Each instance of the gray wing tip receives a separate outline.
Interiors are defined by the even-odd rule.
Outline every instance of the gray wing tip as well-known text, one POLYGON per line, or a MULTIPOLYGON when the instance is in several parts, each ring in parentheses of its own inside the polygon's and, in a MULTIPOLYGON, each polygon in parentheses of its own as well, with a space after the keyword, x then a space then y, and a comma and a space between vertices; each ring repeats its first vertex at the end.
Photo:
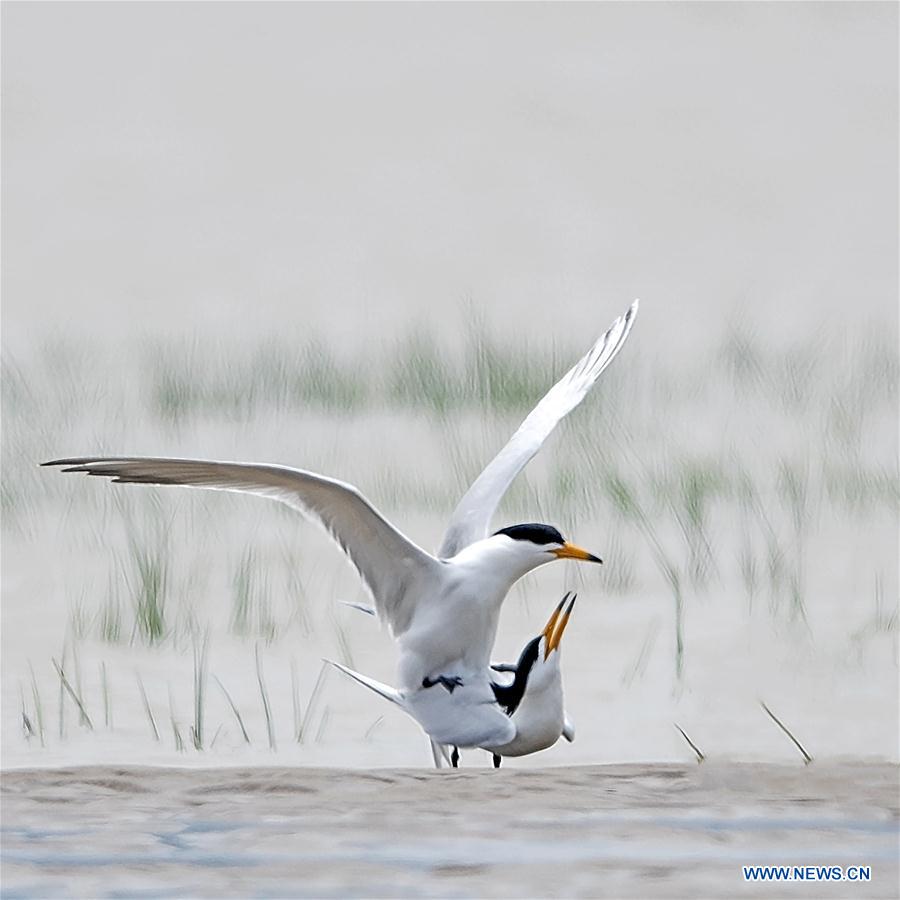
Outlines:
POLYGON ((115 457, 93 457, 83 457, 61 458, 39 463, 39 467, 70 467, 63 470, 66 471, 87 471, 87 467, 98 464, 104 464, 128 462, 130 458, 121 456, 115 457))
POLYGON ((620 321, 627 325, 630 324, 639 311, 640 301, 637 297, 629 307, 624 314, 620 317, 620 321))
POLYGON ((626 312, 620 315, 597 341, 586 356, 571 370, 572 374, 589 375, 592 383, 612 360, 626 341, 639 308, 639 300, 635 299, 626 312))
POLYGON ((613 356, 623 344, 629 335, 634 320, 638 312, 640 301, 636 298, 625 313, 619 317, 607 333, 607 336, 611 335, 614 331, 619 330, 614 343, 613 356))
POLYGON ((93 477, 108 478, 113 484, 183 485, 184 481, 178 478, 135 472, 129 472, 127 464, 131 461, 127 458, 116 457, 104 458, 89 457, 85 458, 73 458, 54 460, 39 464, 42 468, 46 466, 61 467, 62 473, 81 473, 93 477))
POLYGON ((95 467, 99 464, 107 464, 116 460, 114 460, 90 457, 86 458, 71 458, 61 459, 44 462, 39 464, 40 467, 52 467, 61 468, 62 472, 67 473, 71 472, 86 473, 92 475, 100 474, 109 475, 114 474, 109 471, 100 471, 95 467))

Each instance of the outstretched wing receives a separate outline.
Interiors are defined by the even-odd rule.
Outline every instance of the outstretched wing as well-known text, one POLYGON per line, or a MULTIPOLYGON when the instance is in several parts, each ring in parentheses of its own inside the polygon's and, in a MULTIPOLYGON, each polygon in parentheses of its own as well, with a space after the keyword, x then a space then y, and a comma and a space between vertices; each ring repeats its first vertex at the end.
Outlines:
POLYGON ((536 453, 561 419, 578 405, 621 348, 628 336, 638 309, 637 299, 625 314, 619 317, 583 358, 555 384, 527 417, 509 441, 475 480, 454 511, 438 553, 439 558, 446 559, 455 555, 466 546, 487 536, 491 519, 501 499, 515 477, 536 453))
POLYGON ((429 585, 434 585, 441 577, 441 563, 409 540, 395 528, 351 485, 302 470, 271 465, 181 459, 128 457, 114 458, 85 457, 50 461, 41 465, 65 467, 64 471, 107 477, 118 483, 175 485, 254 494, 283 502, 322 525, 345 552, 360 574, 375 602, 377 612, 389 625, 394 634, 401 634, 408 626, 416 600, 429 585))

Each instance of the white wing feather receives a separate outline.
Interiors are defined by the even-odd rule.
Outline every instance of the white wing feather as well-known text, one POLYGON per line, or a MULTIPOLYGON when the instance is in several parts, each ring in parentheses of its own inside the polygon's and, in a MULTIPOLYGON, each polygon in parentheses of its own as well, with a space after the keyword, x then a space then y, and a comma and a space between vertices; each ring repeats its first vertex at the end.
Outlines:
POLYGON ((481 473, 462 498, 453 513, 438 553, 439 558, 446 559, 455 555, 466 546, 487 536, 492 516, 510 484, 530 459, 534 456, 562 418, 578 405, 621 348, 627 338, 638 310, 637 299, 625 314, 619 317, 583 358, 554 385, 527 417, 509 441, 481 473))
POLYGON ((374 600, 377 612, 397 636, 407 629, 416 601, 440 580, 442 563, 414 544, 386 520, 352 485, 302 470, 272 465, 163 458, 89 458, 58 459, 42 465, 63 466, 65 472, 79 472, 112 478, 115 483, 133 483, 183 486, 254 494, 283 502, 323 526, 344 551, 358 571, 374 600))

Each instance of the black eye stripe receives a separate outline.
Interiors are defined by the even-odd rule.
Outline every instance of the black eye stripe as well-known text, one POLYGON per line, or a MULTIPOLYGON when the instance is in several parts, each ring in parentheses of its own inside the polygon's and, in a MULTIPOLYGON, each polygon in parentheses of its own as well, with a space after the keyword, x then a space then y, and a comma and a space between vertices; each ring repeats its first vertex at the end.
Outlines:
POLYGON ((559 544, 566 543, 557 529, 549 525, 534 523, 527 523, 512 526, 498 530, 494 535, 506 535, 515 540, 526 540, 539 545, 554 543, 559 544))

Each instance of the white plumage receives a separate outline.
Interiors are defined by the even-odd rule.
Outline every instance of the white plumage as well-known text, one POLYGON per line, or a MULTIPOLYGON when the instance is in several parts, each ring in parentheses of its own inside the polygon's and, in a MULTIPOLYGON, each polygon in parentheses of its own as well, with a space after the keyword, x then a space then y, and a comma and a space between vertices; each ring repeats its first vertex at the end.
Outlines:
MULTIPOLYGON (((493 671, 512 672, 513 679, 505 684, 493 680, 489 669, 463 684, 425 690, 399 691, 336 662, 330 663, 361 684, 398 706, 418 722, 434 744, 464 748, 477 747, 492 752, 496 757, 528 755, 550 747, 562 736, 571 742, 574 738, 574 728, 565 713, 560 660, 560 643, 574 607, 575 597, 567 594, 556 608, 541 633, 527 643, 515 665, 493 666, 493 671)), ((435 748, 435 763, 440 766, 438 753, 446 759, 446 749, 435 748)))

